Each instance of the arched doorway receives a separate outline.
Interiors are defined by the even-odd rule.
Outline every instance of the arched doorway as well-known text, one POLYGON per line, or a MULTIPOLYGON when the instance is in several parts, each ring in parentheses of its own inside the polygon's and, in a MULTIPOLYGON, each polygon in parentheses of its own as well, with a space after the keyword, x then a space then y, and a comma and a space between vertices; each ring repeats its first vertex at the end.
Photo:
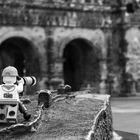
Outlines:
POLYGON ((20 37, 12 37, 3 41, 0 45, 0 70, 2 70, 4 68, 9 65, 15 66, 18 70, 20 76, 30 76, 32 75, 37 77, 38 75, 39 77, 39 64, 38 57, 35 50, 34 49, 33 44, 28 40, 24 38, 20 37))
POLYGON ((70 42, 65 46, 63 55, 64 61, 63 70, 64 74, 64 78, 65 84, 68 84, 72 86, 72 90, 75 91, 79 90, 83 87, 87 87, 88 85, 93 86, 97 86, 95 85, 99 84, 100 76, 100 69, 98 55, 97 50, 93 48, 92 44, 86 40, 82 39, 75 39, 70 42))

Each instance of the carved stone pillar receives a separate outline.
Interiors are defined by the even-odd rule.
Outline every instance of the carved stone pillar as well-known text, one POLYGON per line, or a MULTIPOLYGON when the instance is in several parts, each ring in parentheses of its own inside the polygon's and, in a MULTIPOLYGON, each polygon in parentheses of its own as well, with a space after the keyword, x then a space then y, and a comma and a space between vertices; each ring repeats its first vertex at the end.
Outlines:
POLYGON ((52 65, 51 66, 51 71, 52 75, 50 81, 50 85, 51 87, 49 88, 53 89, 57 89, 59 87, 57 86, 64 83, 63 74, 63 61, 65 61, 61 58, 56 58, 56 59, 52 65))

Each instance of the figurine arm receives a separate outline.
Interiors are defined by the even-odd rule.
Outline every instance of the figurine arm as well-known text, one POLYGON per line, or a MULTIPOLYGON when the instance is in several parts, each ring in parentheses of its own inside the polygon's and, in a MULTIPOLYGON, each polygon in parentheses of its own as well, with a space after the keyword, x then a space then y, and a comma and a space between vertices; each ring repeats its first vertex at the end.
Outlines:
POLYGON ((17 90, 18 94, 19 93, 23 92, 24 88, 22 87, 24 87, 24 83, 22 79, 18 81, 17 90))

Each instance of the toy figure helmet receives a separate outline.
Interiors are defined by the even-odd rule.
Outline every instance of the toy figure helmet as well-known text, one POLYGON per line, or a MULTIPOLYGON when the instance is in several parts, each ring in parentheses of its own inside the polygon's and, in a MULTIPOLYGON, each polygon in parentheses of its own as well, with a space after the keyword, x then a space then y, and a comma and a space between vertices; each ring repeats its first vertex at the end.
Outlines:
POLYGON ((2 73, 2 77, 6 76, 10 76, 10 77, 14 76, 14 77, 18 76, 18 72, 16 68, 12 66, 7 66, 9 67, 4 68, 2 73))

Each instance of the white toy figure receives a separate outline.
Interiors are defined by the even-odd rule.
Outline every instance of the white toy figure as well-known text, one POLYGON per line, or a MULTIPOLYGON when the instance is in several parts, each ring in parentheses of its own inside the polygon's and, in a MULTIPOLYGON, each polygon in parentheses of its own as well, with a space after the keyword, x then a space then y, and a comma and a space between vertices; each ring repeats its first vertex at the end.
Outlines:
MULTIPOLYGON (((24 77, 26 78, 20 78, 18 74, 18 72, 16 68, 12 66, 9 66, 5 68, 2 73, 3 83, 4 84, 0 85, 0 99, 6 98, 7 99, 10 101, 12 99, 16 99, 18 101, 19 111, 22 113, 25 120, 29 120, 31 118, 31 114, 28 113, 26 108, 22 102, 20 101, 19 94, 22 93, 23 93, 24 89, 24 84, 25 86, 28 81, 28 78, 24 77)), ((31 77, 29 78, 32 79, 32 85, 36 83, 36 79, 31 77)), ((31 84, 30 82, 29 84, 31 84)))

